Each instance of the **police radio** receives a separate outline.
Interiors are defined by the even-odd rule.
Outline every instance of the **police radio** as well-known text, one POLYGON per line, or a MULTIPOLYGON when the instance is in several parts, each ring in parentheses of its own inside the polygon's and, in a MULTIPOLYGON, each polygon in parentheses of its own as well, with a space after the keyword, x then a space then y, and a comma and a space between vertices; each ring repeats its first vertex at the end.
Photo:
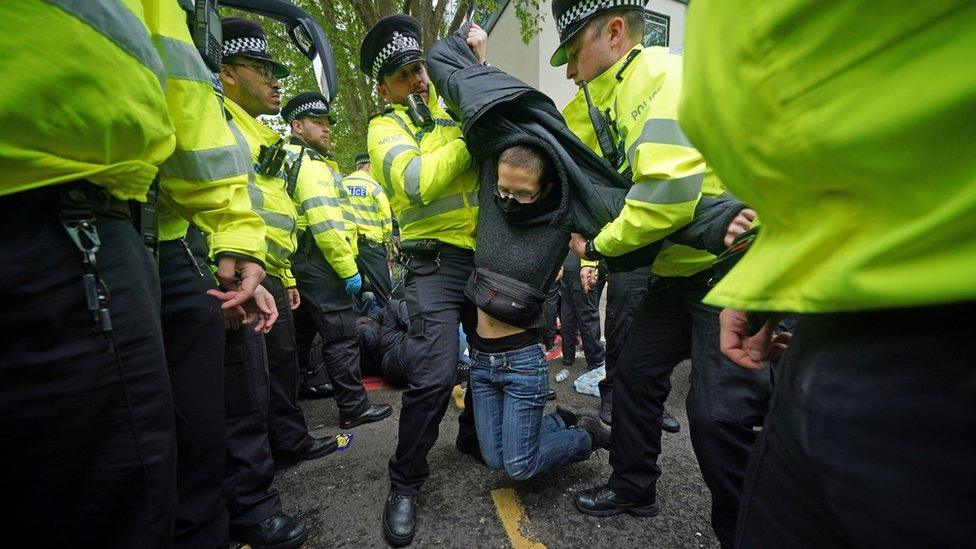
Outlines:
POLYGON ((601 151, 602 156, 612 165, 614 169, 618 169, 622 164, 622 156, 619 151, 614 145, 610 132, 608 116, 601 113, 597 107, 593 104, 588 88, 587 84, 584 80, 581 85, 587 104, 589 117, 595 133, 597 141, 601 151))
POLYGON ((406 97, 407 105, 407 114, 413 124, 418 127, 426 131, 432 130, 436 123, 429 108, 423 100, 422 96, 418 94, 411 94, 406 97))
POLYGON ((220 72, 222 56, 222 31, 218 6, 218 0, 179 0, 180 7, 187 13, 187 22, 193 42, 208 68, 214 72, 220 72))
POLYGON ((287 155, 284 145, 284 140, 280 139, 272 146, 261 145, 258 160, 258 165, 255 171, 261 175, 272 176, 276 176, 281 170, 287 155))

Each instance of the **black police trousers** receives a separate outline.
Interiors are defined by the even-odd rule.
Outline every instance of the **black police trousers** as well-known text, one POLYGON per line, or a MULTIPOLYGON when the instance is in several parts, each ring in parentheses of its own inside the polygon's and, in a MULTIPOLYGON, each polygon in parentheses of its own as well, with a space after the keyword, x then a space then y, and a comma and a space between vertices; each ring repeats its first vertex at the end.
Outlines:
POLYGON ((557 318, 559 313, 560 305, 559 284, 553 284, 550 288, 545 300, 543 311, 544 325, 541 329, 541 334, 544 347, 548 350, 552 349, 557 331, 556 326, 557 318))
MULTIPOLYGON (((2 544, 9 547, 171 547, 176 503, 176 443, 172 397, 164 353, 160 314, 159 280, 154 262, 128 218, 97 217, 95 224, 102 244, 97 253, 97 269, 110 294, 111 342, 97 330, 87 307, 81 255, 59 222, 59 185, 0 197, 0 277, 5 285, 0 295, 0 335, 0 416, 3 425, 0 455, 0 489, 4 495, 2 544)), ((89 184, 91 190, 107 201, 107 192, 89 184)))
MULTIPOLYGON (((463 323, 466 333, 473 333, 476 323, 476 308, 464 295, 464 287, 474 267, 472 250, 452 249, 440 252, 438 258, 416 255, 408 256, 405 261, 405 296, 411 324, 401 350, 409 373, 409 387, 403 392, 397 448, 389 462, 390 480, 395 491, 405 494, 416 494, 429 474, 427 455, 437 438, 440 424, 451 398, 459 357, 459 325, 463 323)), ((467 404, 459 419, 459 440, 478 448, 471 404, 467 404)))
POLYGON ((296 404, 301 376, 296 349, 295 328, 294 317, 289 305, 285 289, 280 279, 269 274, 261 284, 274 296, 279 315, 278 319, 269 333, 264 336, 267 352, 267 366, 270 378, 270 405, 268 423, 268 435, 273 454, 301 453, 312 446, 313 441, 309 433, 302 409, 296 404))
POLYGON ((264 335, 254 332, 252 326, 243 326, 239 329, 226 331, 224 362, 226 399, 226 429, 227 441, 224 486, 224 495, 232 526, 250 527, 281 510, 280 496, 272 487, 275 471, 268 434, 269 400, 269 379, 264 335))
POLYGON ((612 272, 607 276, 606 287, 607 296, 604 328, 606 367, 606 377, 599 382, 601 400, 612 401, 612 389, 613 377, 618 359, 625 343, 637 310, 646 293, 651 273, 651 266, 647 265, 631 271, 612 272))
POLYGON ((612 489, 628 498, 647 500, 656 497, 656 482, 660 475, 657 459, 661 449, 660 421, 664 403, 671 389, 670 376, 676 365, 690 356, 692 364, 691 383, 686 403, 691 440, 703 478, 712 495, 712 524, 719 541, 724 545, 732 544, 743 478, 749 453, 757 435, 754 429, 762 424, 767 409, 770 390, 769 373, 746 370, 734 364, 720 352, 718 310, 700 302, 709 289, 706 284, 710 271, 686 278, 652 278, 650 287, 638 309, 615 371, 612 399, 612 429, 610 461, 613 470, 608 483, 612 489))
POLYGON ((177 509, 173 544, 178 547, 215 547, 227 544, 227 513, 222 496, 226 447, 224 385, 224 331, 219 302, 205 293, 217 285, 207 265, 198 260, 206 258, 206 249, 197 249, 194 256, 186 239, 161 242, 159 246, 159 272, 162 294, 162 329, 176 415, 177 455, 177 509))
POLYGON ((366 412, 370 405, 365 389, 362 384, 360 359, 361 349, 355 322, 356 318, 352 308, 340 310, 324 310, 319 304, 309 300, 310 312, 321 339, 321 352, 324 369, 334 389, 334 396, 341 418, 349 418, 356 417, 366 412))
POLYGON ((976 301, 966 304, 869 312, 801 315, 785 356, 775 368, 775 388, 769 415, 749 462, 742 499, 736 545, 742 547, 971 547, 976 537, 976 369, 970 344, 976 331, 976 301))
POLYGON ((358 243, 358 255, 356 259, 356 263, 360 273, 368 279, 379 307, 385 307, 388 303, 392 288, 392 281, 388 264, 386 246, 382 243, 376 243, 360 237, 358 243))
POLYGON ((565 270, 560 282, 561 298, 560 303, 561 333, 563 360, 564 364, 570 364, 575 360, 577 343, 576 334, 580 335, 587 364, 591 368, 598 367, 605 362, 605 350, 601 338, 599 311, 600 294, 597 287, 584 294, 581 284, 579 271, 565 270))

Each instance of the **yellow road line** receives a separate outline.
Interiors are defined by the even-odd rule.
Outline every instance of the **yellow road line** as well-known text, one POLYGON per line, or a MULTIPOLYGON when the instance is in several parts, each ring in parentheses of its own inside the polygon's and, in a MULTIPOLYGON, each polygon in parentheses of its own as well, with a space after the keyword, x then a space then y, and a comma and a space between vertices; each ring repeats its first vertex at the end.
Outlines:
POLYGON ((534 541, 524 536, 519 530, 524 517, 522 508, 513 489, 493 489, 491 493, 499 517, 514 549, 545 549, 546 545, 534 541))

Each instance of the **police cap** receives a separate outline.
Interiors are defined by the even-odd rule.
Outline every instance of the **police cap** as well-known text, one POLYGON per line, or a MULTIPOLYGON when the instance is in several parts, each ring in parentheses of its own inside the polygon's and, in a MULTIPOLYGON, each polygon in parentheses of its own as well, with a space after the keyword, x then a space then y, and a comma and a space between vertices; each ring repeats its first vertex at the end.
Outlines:
POLYGON ((552 66, 559 66, 567 63, 567 57, 565 51, 565 46, 592 17, 614 10, 644 10, 644 4, 646 0, 552 0, 552 13, 559 35, 560 44, 549 61, 552 66))
POLYGON ((407 14, 396 14, 382 18, 373 25, 364 37, 360 50, 360 70, 379 83, 383 78, 406 64, 423 59, 421 48, 421 29, 417 20, 407 14))
POLYGON ((335 120, 334 116, 331 112, 330 102, 319 92, 304 92, 290 99, 282 109, 281 114, 286 123, 290 125, 293 120, 308 116, 327 116, 330 124, 335 124, 335 120))
POLYGON ((359 166, 360 164, 370 163, 370 158, 367 152, 360 152, 355 155, 354 160, 355 165, 359 166))
POLYGON ((223 41, 222 46, 222 58, 225 62, 234 55, 267 61, 272 64, 275 77, 280 79, 289 75, 289 71, 286 66, 273 59, 270 53, 264 29, 260 24, 254 21, 237 17, 229 17, 221 19, 223 41))

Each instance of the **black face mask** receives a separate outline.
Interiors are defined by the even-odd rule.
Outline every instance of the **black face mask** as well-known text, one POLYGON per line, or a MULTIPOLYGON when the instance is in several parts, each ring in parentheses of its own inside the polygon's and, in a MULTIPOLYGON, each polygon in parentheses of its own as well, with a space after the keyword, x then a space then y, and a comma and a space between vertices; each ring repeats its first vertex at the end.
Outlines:
POLYGON ((549 189, 544 196, 533 202, 527 203, 518 202, 514 197, 502 197, 494 192, 494 199, 506 221, 511 224, 520 225, 528 225, 548 222, 550 216, 546 215, 558 208, 558 194, 549 189))

